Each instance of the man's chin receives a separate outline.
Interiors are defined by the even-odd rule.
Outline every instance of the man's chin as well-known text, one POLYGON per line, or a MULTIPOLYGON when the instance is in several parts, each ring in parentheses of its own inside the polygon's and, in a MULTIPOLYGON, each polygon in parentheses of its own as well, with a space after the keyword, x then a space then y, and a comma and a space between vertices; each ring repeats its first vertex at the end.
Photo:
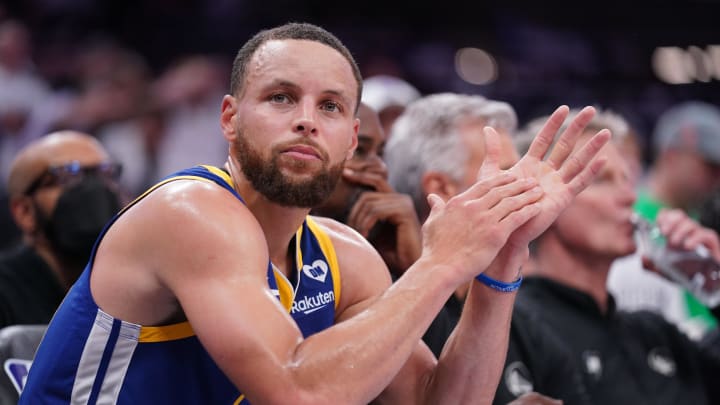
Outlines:
POLYGON ((286 182, 295 185, 300 185, 311 182, 314 179, 323 174, 322 168, 314 169, 316 168, 305 168, 301 169, 295 168, 282 168, 281 171, 282 175, 286 182))

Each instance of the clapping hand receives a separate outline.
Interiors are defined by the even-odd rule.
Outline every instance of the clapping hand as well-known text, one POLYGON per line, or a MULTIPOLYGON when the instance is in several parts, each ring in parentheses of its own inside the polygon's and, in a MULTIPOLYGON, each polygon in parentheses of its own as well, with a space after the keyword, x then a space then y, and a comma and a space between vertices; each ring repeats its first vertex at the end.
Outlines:
MULTIPOLYGON (((576 142, 595 113, 594 107, 586 107, 575 117, 548 154, 556 133, 568 116, 569 111, 566 106, 561 106, 553 112, 533 141, 527 153, 513 166, 507 171, 520 179, 535 179, 544 191, 540 204, 540 213, 515 231, 508 240, 505 248, 514 249, 527 249, 528 244, 546 230, 572 201, 574 197, 588 186, 604 165, 605 159, 596 155, 610 138, 611 134, 607 129, 600 130, 584 145, 573 153, 576 142)), ((485 127, 487 150, 486 163, 480 169, 479 178, 493 175, 500 171, 498 164, 499 147, 491 144, 497 142, 497 135, 491 127, 485 127)))

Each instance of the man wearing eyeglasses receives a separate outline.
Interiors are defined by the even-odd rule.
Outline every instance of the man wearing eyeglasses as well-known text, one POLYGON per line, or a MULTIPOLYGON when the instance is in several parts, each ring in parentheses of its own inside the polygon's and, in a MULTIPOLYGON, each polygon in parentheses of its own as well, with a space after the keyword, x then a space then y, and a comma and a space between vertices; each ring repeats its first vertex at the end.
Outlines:
POLYGON ((117 164, 110 162, 108 155, 99 142, 92 137, 81 133, 65 131, 49 134, 28 145, 18 153, 11 167, 8 182, 11 215, 22 233, 22 245, 0 255, 0 327, 16 324, 39 324, 48 323, 68 289, 77 278, 87 261, 95 239, 105 224, 121 207, 116 181, 121 169, 117 164))

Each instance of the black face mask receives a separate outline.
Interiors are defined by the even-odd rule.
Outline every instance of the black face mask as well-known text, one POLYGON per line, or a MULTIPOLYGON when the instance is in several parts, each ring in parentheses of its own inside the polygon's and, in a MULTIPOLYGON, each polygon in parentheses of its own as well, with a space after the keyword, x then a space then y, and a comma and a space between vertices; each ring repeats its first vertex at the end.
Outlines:
POLYGON ((60 196, 54 211, 49 218, 36 206, 38 224, 51 244, 55 252, 62 260, 76 264, 83 265, 87 262, 96 239, 105 225, 120 209, 120 200, 118 194, 100 178, 88 175, 79 182, 65 189, 60 196))

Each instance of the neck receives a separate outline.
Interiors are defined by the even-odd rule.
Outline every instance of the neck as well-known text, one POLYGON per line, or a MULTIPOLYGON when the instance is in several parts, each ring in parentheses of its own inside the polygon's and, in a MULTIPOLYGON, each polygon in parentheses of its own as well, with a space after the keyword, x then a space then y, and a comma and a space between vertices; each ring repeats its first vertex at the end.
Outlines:
POLYGON ((241 195, 246 205, 262 228, 268 247, 270 259, 287 277, 290 272, 288 262, 289 253, 288 249, 290 241, 309 213, 309 208, 288 207, 280 205, 269 200, 263 195, 256 191, 239 169, 234 165, 228 162, 227 167, 233 180, 235 190, 241 195))
POLYGON ((540 242, 537 259, 537 274, 550 278, 563 284, 589 294, 595 301, 603 313, 607 312, 608 293, 606 285, 608 274, 613 260, 605 257, 590 256, 586 253, 569 247, 552 235, 546 235, 540 242))

